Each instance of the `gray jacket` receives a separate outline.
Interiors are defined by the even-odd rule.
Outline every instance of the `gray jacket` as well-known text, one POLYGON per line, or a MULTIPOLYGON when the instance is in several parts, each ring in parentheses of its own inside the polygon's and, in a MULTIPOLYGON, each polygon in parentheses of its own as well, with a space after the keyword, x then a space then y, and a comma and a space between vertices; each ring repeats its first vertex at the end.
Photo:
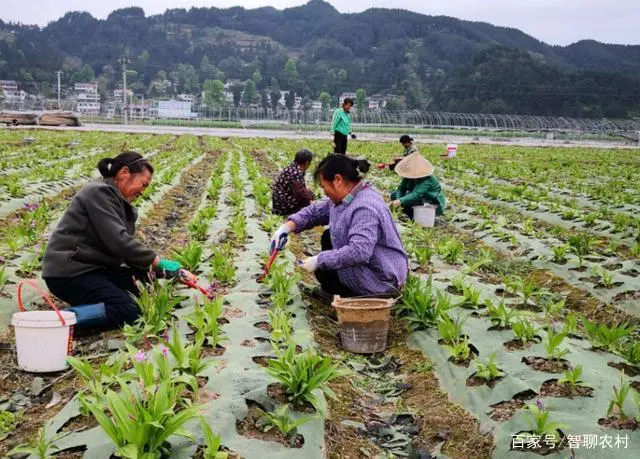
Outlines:
POLYGON ((137 211, 122 195, 111 178, 90 183, 78 192, 71 202, 51 236, 44 256, 42 276, 46 278, 63 277, 74 277, 94 270, 116 268, 124 263, 130 267, 147 269, 156 257, 156 253, 134 238, 137 211))

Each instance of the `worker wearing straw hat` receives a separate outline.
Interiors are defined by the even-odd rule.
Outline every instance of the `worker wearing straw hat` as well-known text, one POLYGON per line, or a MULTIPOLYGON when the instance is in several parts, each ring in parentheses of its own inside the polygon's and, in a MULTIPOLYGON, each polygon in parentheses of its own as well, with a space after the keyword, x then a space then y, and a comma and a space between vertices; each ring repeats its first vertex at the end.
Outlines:
POLYGON ((436 215, 443 215, 445 206, 445 198, 438 180, 433 174, 434 166, 417 152, 409 154, 396 165, 394 170, 402 179, 398 190, 393 192, 391 196, 392 201, 390 205, 393 207, 402 206, 404 212, 413 220, 413 207, 425 204, 437 205, 436 215))

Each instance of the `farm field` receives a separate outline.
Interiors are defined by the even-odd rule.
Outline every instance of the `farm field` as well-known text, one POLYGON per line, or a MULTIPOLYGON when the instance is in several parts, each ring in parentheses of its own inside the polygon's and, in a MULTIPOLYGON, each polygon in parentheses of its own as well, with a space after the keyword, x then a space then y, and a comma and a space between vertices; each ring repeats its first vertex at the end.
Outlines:
MULTIPOLYGON (((295 267, 295 260, 319 252, 320 229, 293 236, 266 279, 261 281, 270 235, 283 221, 270 213, 270 183, 303 146, 323 156, 330 143, 317 140, 226 138, 187 135, 6 130, 0 136, 0 457, 19 445, 39 440, 47 455, 64 458, 159 457, 303 458, 428 457, 473 458, 537 457, 636 458, 640 449, 640 184, 640 150, 461 145, 455 160, 442 159, 444 144, 419 145, 422 154, 434 163, 448 200, 445 218, 432 228, 419 227, 395 214, 413 271, 394 309, 387 351, 369 358, 341 351, 334 309, 315 293, 316 279, 295 267), (138 236, 165 256, 176 258, 217 296, 206 302, 198 292, 160 280, 140 299, 141 321, 120 331, 75 338, 70 370, 50 375, 33 375, 18 371, 8 324, 16 306, 16 290, 19 279, 38 279, 47 237, 75 191, 95 177, 98 159, 132 149, 148 157, 157 174, 139 202, 138 236)), ((400 154, 398 142, 350 142, 350 154, 366 156, 373 165, 366 179, 387 196, 400 182, 394 173, 374 167, 400 154)), ((33 291, 24 292, 30 308, 47 308, 33 291)))

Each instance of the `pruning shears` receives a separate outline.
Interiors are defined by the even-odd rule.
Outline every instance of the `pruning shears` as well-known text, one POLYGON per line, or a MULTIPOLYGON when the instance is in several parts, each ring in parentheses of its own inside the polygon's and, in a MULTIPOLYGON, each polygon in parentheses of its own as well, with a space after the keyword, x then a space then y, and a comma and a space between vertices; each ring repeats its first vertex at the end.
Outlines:
POLYGON ((267 263, 264 271, 263 278, 266 278, 269 272, 271 267, 277 256, 279 252, 280 251, 276 248, 275 247, 267 263))
POLYGON ((193 275, 184 270, 181 270, 178 278, 179 282, 193 289, 200 291, 206 298, 210 300, 214 298, 215 292, 206 289, 201 286, 197 283, 197 278, 193 275))

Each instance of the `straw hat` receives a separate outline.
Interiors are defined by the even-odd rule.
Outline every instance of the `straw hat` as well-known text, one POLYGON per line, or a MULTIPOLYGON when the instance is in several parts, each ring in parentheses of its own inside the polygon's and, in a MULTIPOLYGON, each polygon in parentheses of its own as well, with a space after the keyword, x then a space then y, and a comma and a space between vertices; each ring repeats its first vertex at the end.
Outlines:
POLYGON ((416 179, 431 176, 433 173, 434 169, 432 164, 418 153, 412 153, 400 161, 395 167, 395 171, 400 177, 411 179, 416 179))

